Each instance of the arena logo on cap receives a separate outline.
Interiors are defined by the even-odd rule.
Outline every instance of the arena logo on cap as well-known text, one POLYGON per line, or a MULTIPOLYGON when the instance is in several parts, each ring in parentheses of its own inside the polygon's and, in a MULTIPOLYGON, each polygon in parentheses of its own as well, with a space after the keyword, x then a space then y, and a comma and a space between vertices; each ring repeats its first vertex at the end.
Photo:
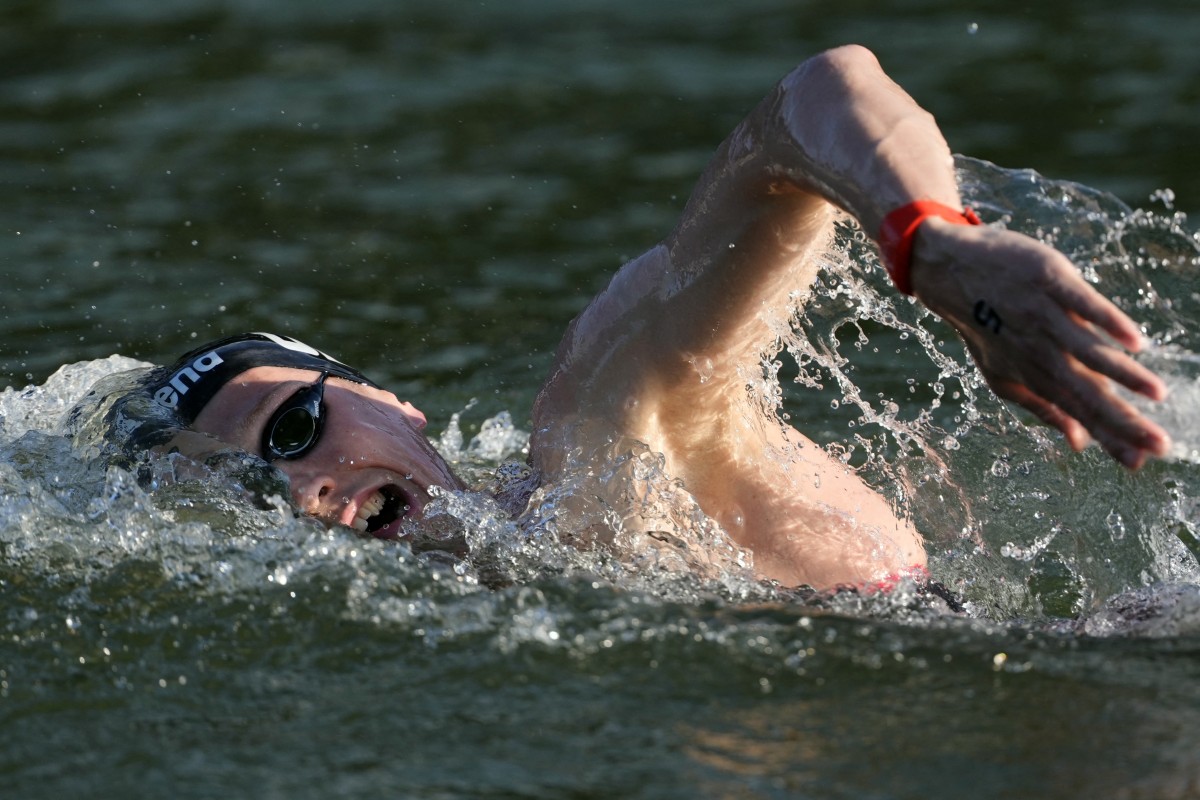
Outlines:
POLYGON ((155 401, 168 408, 175 409, 181 397, 187 394, 189 390, 203 379, 203 374, 210 371, 224 362, 219 352, 211 351, 196 358, 191 364, 180 369, 171 377, 167 384, 156 391, 154 395, 155 401))

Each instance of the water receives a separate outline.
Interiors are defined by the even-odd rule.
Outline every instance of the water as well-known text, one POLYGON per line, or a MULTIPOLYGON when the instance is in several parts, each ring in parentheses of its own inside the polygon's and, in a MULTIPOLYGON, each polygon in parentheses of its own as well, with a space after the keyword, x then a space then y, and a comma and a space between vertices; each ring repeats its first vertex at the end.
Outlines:
MULTIPOLYGON (((1191 162, 1199 13, 1188 2, 1013 4, 829 3, 324 3, 320 2, 10 2, 1 9, 0 175, 4 175, 0 374, 14 387, 0 398, 0 781, 6 797, 126 796, 703 797, 1188 797, 1200 794, 1200 626, 1196 366, 1197 182, 1191 162), (851 39, 871 45, 895 76, 940 116, 954 149, 998 163, 960 160, 965 193, 986 217, 1054 241, 1144 325, 1174 392, 1162 416, 1179 440, 1173 458, 1128 476, 1093 450, 1078 456, 989 397, 945 327, 845 264, 872 257, 848 228, 774 373, 788 413, 902 504, 927 536, 934 572, 969 604, 955 617, 903 585, 895 593, 809 601, 753 582, 732 562, 700 579, 669 558, 623 559, 565 548, 544 525, 526 537, 482 495, 443 498, 429 536, 461 537, 469 559, 366 541, 293 517, 273 476, 237 461, 196 477, 169 460, 147 465, 154 489, 65 437, 64 413, 96 377, 145 361, 163 362, 199 339, 252 328, 285 331, 331 350, 424 407, 444 449, 479 486, 520 450, 526 413, 564 325, 615 268, 668 230, 708 152, 780 74, 808 52, 851 39)), ((657 490, 652 462, 633 459, 620 468, 657 490)))

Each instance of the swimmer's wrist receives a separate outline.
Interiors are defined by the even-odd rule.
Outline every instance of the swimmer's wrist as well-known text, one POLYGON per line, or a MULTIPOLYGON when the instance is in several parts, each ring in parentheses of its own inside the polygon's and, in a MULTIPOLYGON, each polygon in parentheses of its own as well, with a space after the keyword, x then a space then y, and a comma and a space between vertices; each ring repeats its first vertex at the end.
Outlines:
POLYGON ((968 207, 961 211, 937 201, 924 199, 914 201, 895 208, 885 216, 876 238, 885 268, 896 289, 902 293, 911 296, 913 292, 911 274, 912 256, 915 237, 922 224, 932 216, 954 224, 969 225, 982 225, 978 216, 968 207))

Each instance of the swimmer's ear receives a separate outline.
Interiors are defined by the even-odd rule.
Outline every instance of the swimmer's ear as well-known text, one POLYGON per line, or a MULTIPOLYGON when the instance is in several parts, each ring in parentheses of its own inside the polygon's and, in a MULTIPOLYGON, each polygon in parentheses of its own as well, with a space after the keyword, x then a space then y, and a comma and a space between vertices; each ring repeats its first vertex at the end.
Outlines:
POLYGON ((172 460, 172 470, 174 481, 197 479, 205 479, 211 477, 213 465, 228 460, 231 455, 240 460, 248 455, 240 449, 209 434, 185 429, 176 429, 149 449, 149 453, 160 456, 181 456, 172 460))
POLYGON ((216 454, 226 452, 233 449, 231 445, 205 433, 184 429, 178 429, 171 432, 170 436, 150 447, 150 452, 163 455, 179 454, 197 462, 202 463, 216 454))
POLYGON ((260 458, 209 434, 185 429, 176 429, 169 436, 148 451, 155 456, 166 458, 153 459, 159 465, 155 473, 155 482, 160 487, 194 481, 211 481, 216 478, 246 501, 264 510, 276 509, 275 496, 289 502, 292 496, 287 476, 260 458))

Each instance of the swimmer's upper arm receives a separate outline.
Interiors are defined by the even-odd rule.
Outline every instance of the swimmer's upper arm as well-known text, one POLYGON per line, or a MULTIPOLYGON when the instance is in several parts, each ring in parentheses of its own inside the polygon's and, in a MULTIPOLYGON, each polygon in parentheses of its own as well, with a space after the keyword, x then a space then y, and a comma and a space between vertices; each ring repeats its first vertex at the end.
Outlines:
POLYGON ((771 317, 788 313, 788 297, 806 289, 815 275, 815 254, 828 242, 834 206, 847 210, 872 232, 888 211, 919 196, 956 205, 958 197, 950 152, 933 119, 884 73, 867 49, 851 45, 818 55, 791 71, 723 142, 698 181, 677 226, 662 243, 666 258, 642 259, 624 269, 643 273, 634 278, 622 275, 606 292, 605 306, 622 312, 607 319, 590 308, 589 327, 606 324, 645 331, 637 343, 647 351, 639 361, 660 373, 685 359, 740 359, 771 337, 771 317), (612 295, 633 289, 639 296, 614 303, 612 295))
POLYGON ((815 256, 828 241, 835 206, 845 209, 872 231, 887 211, 918 196, 953 204, 959 202, 949 150, 931 117, 883 73, 870 51, 852 45, 813 57, 787 75, 720 146, 697 183, 677 226, 658 247, 624 267, 570 328, 560 348, 556 369, 539 399, 538 408, 558 418, 566 411, 585 416, 610 415, 618 424, 629 408, 653 402, 718 404, 724 401, 717 387, 733 388, 741 382, 738 366, 770 345, 774 323, 789 314, 792 294, 806 290, 815 275, 815 256), (704 392, 687 392, 703 383, 704 392))

